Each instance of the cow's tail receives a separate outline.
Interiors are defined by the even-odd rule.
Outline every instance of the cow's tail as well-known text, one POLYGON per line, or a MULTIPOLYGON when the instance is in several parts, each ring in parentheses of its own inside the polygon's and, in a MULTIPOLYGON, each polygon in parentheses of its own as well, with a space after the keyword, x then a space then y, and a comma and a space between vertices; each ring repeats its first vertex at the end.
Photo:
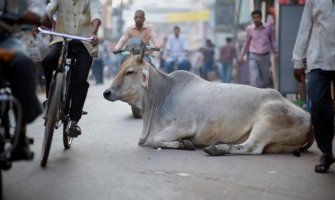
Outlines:
POLYGON ((300 147, 299 151, 302 152, 308 150, 312 145, 313 144, 315 139, 314 140, 314 135, 313 126, 311 125, 306 137, 306 143, 301 147, 300 147))

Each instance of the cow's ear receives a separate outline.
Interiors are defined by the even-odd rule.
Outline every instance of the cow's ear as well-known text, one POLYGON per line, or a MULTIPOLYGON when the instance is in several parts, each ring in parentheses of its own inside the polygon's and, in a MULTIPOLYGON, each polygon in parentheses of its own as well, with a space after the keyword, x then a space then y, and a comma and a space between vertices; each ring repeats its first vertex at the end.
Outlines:
POLYGON ((149 89, 149 70, 145 68, 143 68, 142 71, 141 84, 142 84, 144 88, 149 89))

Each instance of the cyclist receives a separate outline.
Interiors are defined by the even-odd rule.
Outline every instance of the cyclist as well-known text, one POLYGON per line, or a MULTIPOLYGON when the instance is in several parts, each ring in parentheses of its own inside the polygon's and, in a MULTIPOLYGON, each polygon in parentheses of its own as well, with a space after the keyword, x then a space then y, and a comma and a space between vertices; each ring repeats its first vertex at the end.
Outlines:
POLYGON ((12 159, 17 160, 26 159, 30 154, 29 142, 26 136, 26 125, 36 119, 38 115, 42 113, 41 105, 36 95, 36 69, 34 64, 20 41, 12 35, 17 29, 16 23, 39 24, 43 22, 43 17, 45 14, 45 6, 40 1, 36 0, 23 1, 19 0, 7 0, 1 5, 8 5, 5 7, 0 7, 0 48, 8 49, 15 52, 15 57, 11 62, 1 66, 7 81, 9 81, 13 95, 17 98, 21 105, 22 111, 22 117, 21 128, 18 146, 19 147, 12 152, 12 159), (25 8, 23 9, 17 9, 19 8, 25 8))
MULTIPOLYGON (((77 121, 81 120, 82 112, 89 86, 87 80, 89 74, 92 62, 92 57, 96 57, 98 52, 98 38, 97 33, 101 23, 101 5, 99 0, 64 1, 50 0, 46 7, 48 18, 51 21, 54 14, 57 12, 57 16, 55 30, 57 32, 78 36, 87 37, 92 36, 93 38, 91 43, 87 42, 73 41, 69 42, 69 52, 75 52, 76 64, 72 69, 71 82, 69 93, 72 100, 72 104, 70 112, 70 116, 71 124, 69 130, 69 137, 76 137, 82 133, 77 121)), ((54 37, 50 44, 50 50, 48 54, 42 62, 43 69, 45 74, 47 87, 46 90, 48 96, 48 93, 53 71, 57 68, 58 60, 60 56, 60 52, 63 39, 58 37, 54 37)))
POLYGON ((186 57, 188 52, 189 46, 188 42, 184 36, 180 34, 180 27, 176 25, 173 29, 174 33, 168 36, 166 44, 166 50, 165 48, 166 54, 166 72, 169 73, 175 70, 174 68, 175 64, 176 61, 177 63, 178 69, 190 71, 190 63, 187 59, 186 57))
MULTIPOLYGON (((117 43, 114 48, 114 52, 117 51, 121 50, 130 38, 140 38, 142 42, 146 45, 150 45, 150 40, 153 44, 153 48, 159 48, 158 42, 156 38, 156 34, 152 26, 144 25, 145 17, 145 12, 142 10, 136 10, 134 16, 135 25, 128 27, 126 31, 125 31, 120 39, 117 43)), ((146 60, 153 66, 154 66, 149 56, 146 54, 144 58, 146 60)), ((121 62, 125 60, 125 56, 121 62)))

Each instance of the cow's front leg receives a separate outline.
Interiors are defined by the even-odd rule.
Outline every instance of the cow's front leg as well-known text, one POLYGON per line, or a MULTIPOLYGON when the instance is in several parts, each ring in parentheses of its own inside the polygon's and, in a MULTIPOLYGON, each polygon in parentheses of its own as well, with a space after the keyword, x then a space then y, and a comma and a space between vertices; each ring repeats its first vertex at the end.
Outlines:
POLYGON ((195 133, 195 132, 189 129, 185 129, 173 127, 174 126, 169 126, 155 135, 153 138, 153 147, 156 148, 178 149, 189 150, 195 150, 195 148, 191 141, 189 140, 183 139, 192 137, 195 133))
POLYGON ((263 150, 265 145, 260 143, 261 142, 257 142, 249 140, 249 142, 247 139, 247 141, 241 144, 222 144, 214 145, 207 147, 203 149, 206 153, 212 156, 220 156, 226 154, 262 154, 263 150))

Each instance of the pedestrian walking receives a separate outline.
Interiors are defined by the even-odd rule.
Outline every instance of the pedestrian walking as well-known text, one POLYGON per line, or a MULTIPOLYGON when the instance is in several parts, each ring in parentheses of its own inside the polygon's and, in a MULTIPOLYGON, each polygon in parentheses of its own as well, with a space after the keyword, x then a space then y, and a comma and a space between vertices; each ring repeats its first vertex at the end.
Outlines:
POLYGON ((334 137, 334 121, 333 100, 331 96, 331 82, 335 82, 335 25, 335 7, 334 0, 307 0, 304 9, 294 49, 293 53, 294 71, 295 79, 300 82, 305 81, 305 71, 303 61, 305 57, 307 60, 307 66, 308 80, 307 91, 311 101, 311 121, 313 126, 315 138, 318 146, 322 153, 315 167, 315 172, 320 173, 324 173, 328 171, 331 164, 335 162, 335 160, 332 149, 332 144, 334 137))
POLYGON ((251 13, 253 24, 247 27, 247 37, 245 42, 238 62, 243 63, 243 58, 246 52, 249 51, 249 65, 250 81, 251 85, 257 87, 261 88, 265 88, 270 87, 271 79, 270 68, 271 64, 270 59, 270 51, 273 51, 277 61, 278 53, 275 40, 275 32, 272 26, 266 23, 262 23, 262 14, 260 10, 255 10, 251 13))
POLYGON ((232 42, 232 38, 228 37, 226 39, 226 44, 221 48, 220 53, 220 61, 222 65, 222 77, 220 77, 223 83, 231 83, 232 81, 232 77, 233 71, 232 73, 233 68, 233 64, 234 58, 237 60, 238 60, 235 46, 232 42))
POLYGON ((216 69, 214 63, 214 58, 215 54, 214 45, 210 39, 206 39, 206 47, 205 47, 203 52, 204 56, 204 65, 203 63, 204 78, 207 80, 212 81, 216 80, 216 69))

